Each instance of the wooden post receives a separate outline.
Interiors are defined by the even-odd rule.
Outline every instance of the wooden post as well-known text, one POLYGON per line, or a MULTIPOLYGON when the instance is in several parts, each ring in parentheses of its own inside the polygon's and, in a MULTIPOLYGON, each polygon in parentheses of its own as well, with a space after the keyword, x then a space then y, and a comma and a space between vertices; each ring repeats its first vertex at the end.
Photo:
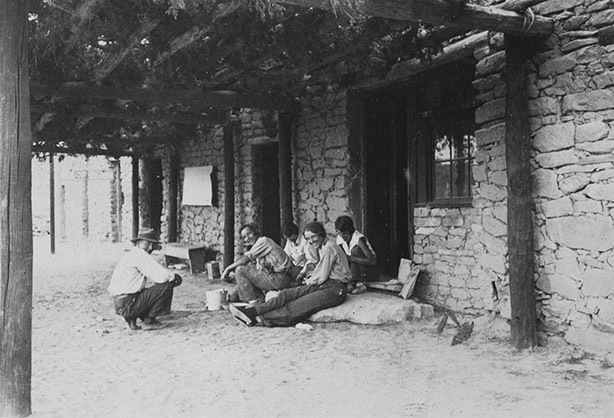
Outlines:
POLYGON ((292 132, 291 127, 294 115, 289 113, 284 112, 279 114, 279 138, 278 142, 279 162, 279 178, 280 214, 280 222, 282 230, 286 224, 293 222, 292 180, 292 157, 291 153, 292 143, 292 132))
POLYGON ((62 184, 59 190, 59 201, 58 205, 59 213, 59 233, 61 241, 67 241, 66 224, 66 213, 65 209, 66 201, 66 185, 62 184))
POLYGON ((0 203, 0 416, 10 416, 23 417, 31 414, 32 282, 32 225, 31 170, 32 148, 30 117, 28 60, 27 1, 0 0, 0 203))
POLYGON ((177 242, 177 234, 178 230, 177 225, 177 209, 179 170, 179 152, 173 145, 171 148, 170 163, 168 201, 169 208, 168 213, 168 221, 167 242, 177 242))
POLYGON ((533 230, 532 216, 530 150, 531 146, 529 127, 528 107, 526 95, 526 62, 530 39, 523 39, 515 36, 505 35, 506 51, 506 155, 508 188, 507 209, 508 219, 508 251, 510 298, 511 302, 511 342, 517 349, 533 347, 537 342, 536 329, 537 325, 534 275, 533 230))
POLYGON ((235 209, 234 204, 235 192, 234 183, 235 179, 234 160, 234 124, 231 122, 224 127, 223 136, 224 172, 224 265, 226 267, 234 262, 234 237, 235 231, 234 227, 235 217, 235 209))
POLYGON ((82 205, 82 232, 83 238, 88 239, 89 235, 89 166, 87 156, 86 158, 85 165, 85 169, 83 175, 82 205))
POLYGON ((49 155, 49 162, 50 170, 49 174, 50 198, 50 253, 55 254, 56 233, 55 232, 55 178, 54 161, 54 157, 51 152, 49 155))
POLYGON ((132 156, 132 176, 131 180, 132 188, 132 238, 134 238, 138 235, 138 231, 140 226, 139 197, 139 158, 136 156, 132 156))

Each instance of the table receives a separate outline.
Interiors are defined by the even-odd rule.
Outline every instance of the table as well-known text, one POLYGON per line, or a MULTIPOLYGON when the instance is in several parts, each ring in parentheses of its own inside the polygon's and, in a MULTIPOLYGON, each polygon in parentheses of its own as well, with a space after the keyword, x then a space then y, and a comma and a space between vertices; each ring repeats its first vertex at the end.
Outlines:
POLYGON ((206 253, 206 247, 199 245, 194 245, 178 243, 166 243, 168 244, 163 244, 162 253, 164 255, 166 267, 170 267, 171 265, 175 264, 181 260, 187 261, 191 273, 196 274, 205 271, 206 253))

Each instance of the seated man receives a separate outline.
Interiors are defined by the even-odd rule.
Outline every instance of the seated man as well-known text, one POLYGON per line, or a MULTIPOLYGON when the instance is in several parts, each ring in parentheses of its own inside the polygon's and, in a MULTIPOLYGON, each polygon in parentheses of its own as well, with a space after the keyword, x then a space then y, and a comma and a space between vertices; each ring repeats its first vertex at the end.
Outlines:
POLYGON ((253 224, 248 224, 241 227, 240 232, 245 246, 250 248, 236 261, 225 268, 222 274, 222 280, 226 279, 234 269, 239 301, 254 303, 258 301, 264 301, 264 295, 267 291, 284 289, 292 286, 293 278, 291 274, 292 263, 290 258, 279 245, 269 238, 261 236, 258 227, 253 224), (250 262, 256 261, 256 267, 250 262))
POLYGON ((159 242, 153 229, 144 229, 139 232, 137 237, 132 241, 136 246, 120 260, 114 269, 108 289, 109 293, 113 296, 115 312, 124 318, 131 330, 151 330, 161 328, 162 324, 155 318, 170 314, 174 287, 179 286, 182 281, 181 276, 169 272, 163 267, 150 255, 154 248, 159 242), (141 319, 142 327, 136 324, 137 319, 141 319))
POLYGON ((286 241, 284 250, 290 257, 293 263, 292 276, 300 281, 306 276, 309 271, 311 271, 317 262, 317 252, 314 247, 308 244, 303 235, 300 234, 297 226, 293 223, 289 223, 282 229, 282 234, 286 241))
POLYGON ((317 222, 306 224, 304 236, 318 252, 319 260, 312 273, 305 281, 304 285, 281 290, 277 296, 264 303, 246 307, 230 305, 229 309, 234 318, 243 325, 252 326, 259 323, 269 327, 292 326, 321 310, 337 306, 345 301, 347 295, 346 284, 352 279, 347 259, 340 247, 328 238, 323 225, 317 222))
POLYGON ((335 222, 336 233, 338 234, 336 243, 341 246, 348 258, 352 275, 352 279, 353 289, 349 291, 353 294, 365 293, 367 289, 364 283, 370 281, 376 280, 378 276, 376 265, 377 260, 374 250, 366 237, 355 229, 352 219, 348 216, 339 216, 335 222))

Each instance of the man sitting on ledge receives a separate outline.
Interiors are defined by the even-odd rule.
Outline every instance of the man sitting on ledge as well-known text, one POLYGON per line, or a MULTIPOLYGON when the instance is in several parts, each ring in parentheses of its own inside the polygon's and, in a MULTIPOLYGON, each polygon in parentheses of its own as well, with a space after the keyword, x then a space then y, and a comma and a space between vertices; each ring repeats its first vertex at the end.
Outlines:
POLYGON ((122 258, 114 269, 108 290, 113 297, 115 312, 124 318, 131 330, 155 330, 164 326, 155 318, 170 314, 174 287, 179 286, 182 281, 181 276, 169 272, 163 267, 150 255, 158 241, 155 231, 151 229, 144 229, 139 232, 137 237, 132 240, 136 246, 122 258), (141 319, 142 327, 137 324, 137 319, 141 319))
POLYGON ((318 250, 319 260, 310 276, 306 279, 302 285, 281 290, 277 296, 263 303, 245 307, 231 304, 229 309, 235 319, 245 326, 252 326, 260 323, 269 327, 292 326, 321 310, 338 306, 346 300, 347 292, 346 284, 350 282, 351 274, 346 256, 334 240, 328 239, 324 226, 316 221, 306 225, 304 235, 310 245, 318 250))

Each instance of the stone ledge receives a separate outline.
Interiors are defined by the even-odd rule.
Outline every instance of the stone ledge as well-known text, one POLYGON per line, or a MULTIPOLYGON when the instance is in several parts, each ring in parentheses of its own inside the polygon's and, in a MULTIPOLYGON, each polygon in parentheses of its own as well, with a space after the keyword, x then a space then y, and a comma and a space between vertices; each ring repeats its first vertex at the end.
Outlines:
POLYGON ((359 324, 376 325, 399 322, 415 319, 431 319, 434 315, 434 310, 431 305, 418 303, 412 300, 406 300, 396 296, 379 293, 369 292, 359 295, 349 295, 346 301, 342 304, 336 307, 323 310, 311 316, 308 320, 312 322, 335 322, 346 321, 359 324))

